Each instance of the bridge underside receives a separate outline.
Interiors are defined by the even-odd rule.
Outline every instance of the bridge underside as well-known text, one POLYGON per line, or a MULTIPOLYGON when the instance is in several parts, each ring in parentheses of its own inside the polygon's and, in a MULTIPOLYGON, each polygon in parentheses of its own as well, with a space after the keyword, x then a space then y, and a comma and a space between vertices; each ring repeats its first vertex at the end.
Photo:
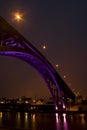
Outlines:
POLYGON ((75 95, 73 93, 69 88, 67 85, 62 79, 53 67, 49 62, 34 46, 28 41, 18 32, 11 26, 1 17, 0 18, 0 55, 10 56, 18 58, 26 62, 35 68, 40 74, 47 84, 48 87, 50 91, 54 101, 55 105, 55 106, 63 108, 64 104, 65 103, 66 103, 67 98, 69 98, 73 100, 75 99, 75 95))

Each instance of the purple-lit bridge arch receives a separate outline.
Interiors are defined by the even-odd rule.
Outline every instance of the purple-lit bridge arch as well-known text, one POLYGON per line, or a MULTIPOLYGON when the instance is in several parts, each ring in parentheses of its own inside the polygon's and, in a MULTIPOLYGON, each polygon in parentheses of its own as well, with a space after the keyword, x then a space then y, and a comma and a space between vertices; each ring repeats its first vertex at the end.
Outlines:
POLYGON ((0 18, 0 55, 2 55, 14 57, 18 58, 26 62, 35 68, 40 74, 47 84, 48 87, 53 98, 56 108, 63 108, 65 107, 66 99, 69 98, 73 100, 74 100, 75 96, 72 91, 71 91, 67 85, 62 79, 53 67, 49 62, 34 46, 27 40, 6 21, 1 17, 0 18))

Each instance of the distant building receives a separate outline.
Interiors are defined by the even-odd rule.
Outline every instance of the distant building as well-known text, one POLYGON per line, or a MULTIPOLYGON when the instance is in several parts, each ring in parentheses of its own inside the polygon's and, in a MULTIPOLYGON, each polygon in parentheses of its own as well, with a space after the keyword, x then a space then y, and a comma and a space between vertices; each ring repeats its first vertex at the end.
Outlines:
POLYGON ((32 104, 32 98, 27 98, 24 96, 22 97, 17 99, 16 103, 19 104, 32 104))

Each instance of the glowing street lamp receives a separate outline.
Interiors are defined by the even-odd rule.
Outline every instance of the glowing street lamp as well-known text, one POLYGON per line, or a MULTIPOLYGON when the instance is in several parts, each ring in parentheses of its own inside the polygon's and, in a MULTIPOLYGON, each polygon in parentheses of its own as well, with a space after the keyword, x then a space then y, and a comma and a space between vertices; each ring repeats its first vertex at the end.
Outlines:
POLYGON ((57 64, 54 66, 57 68, 59 68, 59 65, 57 64))
POLYGON ((18 22, 24 21, 23 20, 23 14, 19 12, 15 12, 14 15, 14 20, 18 22))
POLYGON ((65 80, 66 76, 66 75, 63 76, 65 80))
POLYGON ((45 44, 41 47, 45 50, 47 49, 47 46, 45 44))

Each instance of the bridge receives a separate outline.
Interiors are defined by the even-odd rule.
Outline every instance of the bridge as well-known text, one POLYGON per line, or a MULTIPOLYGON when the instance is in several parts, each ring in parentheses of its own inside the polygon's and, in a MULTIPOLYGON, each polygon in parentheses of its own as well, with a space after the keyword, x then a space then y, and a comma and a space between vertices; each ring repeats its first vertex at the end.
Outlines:
POLYGON ((43 78, 46 83, 53 98, 53 99, 56 109, 65 109, 65 107, 67 99, 68 98, 72 99, 74 102, 75 96, 74 94, 67 85, 60 76, 51 64, 46 58, 46 57, 41 54, 41 52, 40 52, 26 39, 15 29, 2 17, 0 15, 0 55, 4 56, 8 56, 15 57, 22 60, 26 62, 36 69, 39 73, 42 78, 43 78))

